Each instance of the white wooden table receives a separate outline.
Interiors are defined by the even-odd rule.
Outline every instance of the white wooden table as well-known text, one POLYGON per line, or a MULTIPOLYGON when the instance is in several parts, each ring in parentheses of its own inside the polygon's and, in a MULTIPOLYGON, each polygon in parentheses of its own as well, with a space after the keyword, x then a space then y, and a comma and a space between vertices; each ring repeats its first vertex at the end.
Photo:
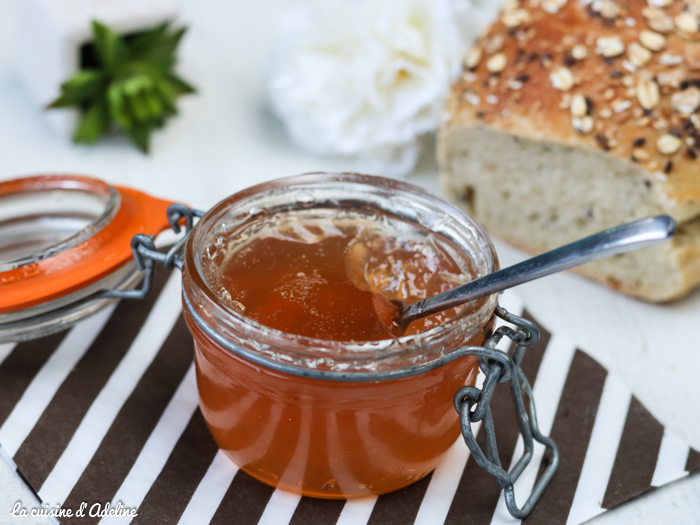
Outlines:
MULTIPOLYGON (((11 1, 0 0, 0 180, 33 173, 66 172, 91 174, 112 182, 137 187, 151 193, 206 209, 225 196, 257 182, 308 171, 337 171, 349 168, 343 161, 313 157, 298 150, 289 140, 280 125, 267 109, 264 82, 266 58, 283 0, 241 1, 183 0, 183 21, 192 27, 183 43, 181 73, 199 88, 199 95, 182 99, 180 116, 153 137, 151 156, 144 156, 121 139, 111 139, 93 147, 77 147, 54 133, 17 78, 12 61, 13 31, 11 1)), ((700 339, 700 290, 672 305, 654 306, 626 298, 576 276, 565 274, 524 285, 517 290, 529 310, 550 330, 568 338, 622 377, 653 415, 696 449, 700 449, 700 339)), ((700 475, 694 475, 596 518, 593 523, 647 524, 700 522, 700 475)), ((0 509, 9 509, 16 500, 29 501, 29 495, 12 471, 0 460, 0 509)), ((429 147, 416 173, 409 180, 438 191, 437 172, 429 147)), ((502 267, 523 258, 523 254, 497 242, 502 267)), ((33 522, 2 516, 0 524, 33 522)))

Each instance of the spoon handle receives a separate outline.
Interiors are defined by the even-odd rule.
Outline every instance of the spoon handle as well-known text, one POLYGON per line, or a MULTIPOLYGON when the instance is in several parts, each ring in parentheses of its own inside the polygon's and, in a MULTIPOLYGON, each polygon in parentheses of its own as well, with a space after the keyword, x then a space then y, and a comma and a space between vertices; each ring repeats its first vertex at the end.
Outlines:
POLYGON ((670 216, 661 215, 635 221, 614 227, 529 259, 413 304, 404 311, 400 322, 405 325, 417 319, 445 309, 463 304, 539 278, 596 260, 658 244, 674 235, 677 223, 670 216))

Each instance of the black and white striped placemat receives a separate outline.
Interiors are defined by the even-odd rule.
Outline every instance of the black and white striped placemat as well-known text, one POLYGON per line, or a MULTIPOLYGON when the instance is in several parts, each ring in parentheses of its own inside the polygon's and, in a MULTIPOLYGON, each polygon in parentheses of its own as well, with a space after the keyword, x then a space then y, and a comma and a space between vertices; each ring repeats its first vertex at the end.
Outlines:
MULTIPOLYGON (((0 443, 45 505, 77 510, 82 504, 109 503, 137 509, 136 518, 102 518, 102 524, 272 524, 276 525, 513 524, 495 481, 478 468, 461 439, 451 448, 445 461, 426 478, 402 490, 375 498, 346 502, 303 498, 268 487, 240 471, 216 448, 198 408, 191 340, 181 316, 179 275, 166 276, 157 271, 153 292, 145 302, 123 301, 67 331, 30 342, 0 346, 0 443)), ((544 332, 540 344, 528 350, 523 367, 533 387, 542 431, 555 439, 561 450, 561 465, 552 484, 525 524, 580 523, 643 492, 677 479, 700 467, 700 454, 666 431, 646 410, 623 383, 586 354, 555 335, 544 332)), ((507 387, 497 389, 492 403, 502 463, 509 465, 522 451, 507 387)), ((523 502, 535 482, 544 455, 541 446, 516 486, 518 501, 523 502)), ((515 294, 504 294, 502 304, 515 313, 523 312, 515 294)), ((100 517, 62 518, 60 523, 88 525, 101 520, 100 517)), ((10 509, 0 509, 0 523, 11 523, 10 509)))

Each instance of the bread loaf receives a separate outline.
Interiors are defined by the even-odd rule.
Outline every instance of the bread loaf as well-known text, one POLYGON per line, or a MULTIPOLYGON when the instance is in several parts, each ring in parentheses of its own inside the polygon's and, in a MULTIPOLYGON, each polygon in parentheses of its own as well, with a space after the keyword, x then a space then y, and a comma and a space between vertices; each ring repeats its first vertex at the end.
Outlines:
POLYGON ((582 266, 580 272, 629 294, 651 301, 665 301, 681 297, 700 282, 700 55, 700 0, 509 0, 498 19, 465 55, 463 73, 452 89, 438 136, 438 157, 444 191, 493 234, 532 252, 541 252, 627 221, 666 212, 679 221, 678 233, 670 243, 582 266))

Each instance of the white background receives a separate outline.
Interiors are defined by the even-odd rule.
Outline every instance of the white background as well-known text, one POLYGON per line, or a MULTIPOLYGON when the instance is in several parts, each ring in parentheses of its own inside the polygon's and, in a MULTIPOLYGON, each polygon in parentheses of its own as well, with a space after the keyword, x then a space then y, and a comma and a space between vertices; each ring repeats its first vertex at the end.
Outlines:
MULTIPOLYGON (((191 27, 182 45, 180 72, 198 87, 198 95, 181 99, 181 115, 153 136, 151 156, 144 156, 121 139, 112 138, 93 147, 76 146, 54 132, 15 74, 14 63, 12 10, 10 0, 0 0, 0 179, 38 173, 67 172, 90 174, 114 183, 135 186, 150 193, 205 209, 224 197, 254 183, 308 171, 348 169, 347 162, 314 157, 297 150, 267 108, 264 84, 266 58, 274 33, 275 24, 285 2, 281 0, 183 0, 182 20, 191 27)), ((700 290, 671 305, 651 305, 627 298, 567 273, 525 285, 516 290, 529 310, 550 330, 568 338, 618 374, 662 423, 700 450, 700 290)), ((695 475, 601 516, 594 523, 700 523, 700 476, 695 475)), ((0 461, 0 508, 10 508, 13 502, 26 497, 20 485, 0 461)), ((430 144, 412 181, 440 191, 430 144)), ((513 263, 525 255, 497 242, 502 267, 513 263)))

